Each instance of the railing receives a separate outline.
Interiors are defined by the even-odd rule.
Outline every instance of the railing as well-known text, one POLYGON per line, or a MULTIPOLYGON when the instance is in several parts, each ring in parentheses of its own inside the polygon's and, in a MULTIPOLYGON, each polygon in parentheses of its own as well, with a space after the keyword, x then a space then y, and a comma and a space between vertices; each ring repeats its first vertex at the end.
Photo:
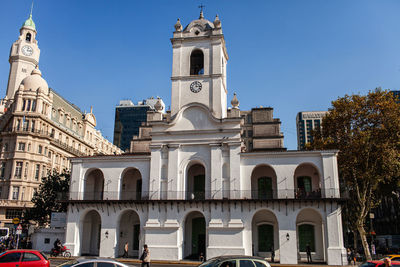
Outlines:
POLYGON ((134 191, 108 191, 72 192, 59 194, 59 199, 64 201, 69 200, 128 200, 132 201, 139 200, 211 200, 215 199, 248 200, 265 200, 288 199, 295 199, 314 200, 336 198, 344 198, 340 194, 339 189, 335 188, 329 189, 321 189, 309 192, 307 192, 297 189, 288 189, 264 191, 252 190, 235 190, 225 191, 221 190, 207 191, 144 191, 140 192, 134 191))

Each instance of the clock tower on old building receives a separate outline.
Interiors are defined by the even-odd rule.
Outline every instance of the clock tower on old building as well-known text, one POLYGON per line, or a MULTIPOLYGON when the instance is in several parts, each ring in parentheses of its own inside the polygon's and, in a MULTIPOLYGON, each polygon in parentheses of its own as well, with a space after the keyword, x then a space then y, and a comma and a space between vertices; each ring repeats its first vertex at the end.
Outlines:
POLYGON ((171 40, 173 49, 172 84, 171 115, 174 116, 183 107, 191 103, 199 103, 207 106, 215 117, 220 119, 227 117, 227 98, 226 67, 228 56, 226 49, 224 37, 222 33, 221 23, 217 15, 213 23, 205 19, 201 10, 199 19, 193 21, 183 29, 179 19, 175 25, 175 31, 171 40))
POLYGON ((37 43, 36 36, 37 32, 36 29, 35 24, 32 18, 32 12, 29 17, 22 26, 20 30, 20 34, 17 40, 13 44, 10 51, 9 61, 10 63, 10 69, 8 82, 6 95, 6 99, 10 100, 14 98, 14 95, 23 79, 31 74, 32 70, 34 70, 38 64, 40 55, 40 50, 37 43))

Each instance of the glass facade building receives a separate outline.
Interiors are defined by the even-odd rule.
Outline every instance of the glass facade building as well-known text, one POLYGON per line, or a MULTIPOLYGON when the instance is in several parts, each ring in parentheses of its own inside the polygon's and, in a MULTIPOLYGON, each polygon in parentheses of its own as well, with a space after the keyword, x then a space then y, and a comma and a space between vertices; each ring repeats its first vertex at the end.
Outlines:
POLYGON ((147 121, 147 111, 154 110, 154 106, 158 99, 150 98, 139 102, 138 101, 137 105, 133 104, 131 100, 122 100, 116 108, 115 115, 114 133, 113 140, 114 145, 118 146, 121 150, 126 151, 130 149, 130 143, 134 135, 139 135, 139 128, 143 123, 147 121))
POLYGON ((312 130, 320 127, 322 122, 322 118, 324 117, 327 112, 328 111, 312 111, 308 112, 300 112, 298 113, 296 118, 297 134, 298 146, 298 150, 303 150, 305 146, 306 143, 312 142, 312 130))

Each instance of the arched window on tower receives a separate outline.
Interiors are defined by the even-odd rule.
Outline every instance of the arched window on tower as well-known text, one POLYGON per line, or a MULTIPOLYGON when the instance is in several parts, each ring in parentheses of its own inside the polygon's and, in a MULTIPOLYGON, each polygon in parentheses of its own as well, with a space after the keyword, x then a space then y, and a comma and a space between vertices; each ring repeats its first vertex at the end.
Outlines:
POLYGON ((27 33, 26 36, 26 41, 30 42, 31 40, 31 33, 27 33))
POLYGON ((190 75, 200 75, 204 74, 204 56, 202 51, 198 49, 197 49, 193 51, 192 51, 190 59, 190 75))

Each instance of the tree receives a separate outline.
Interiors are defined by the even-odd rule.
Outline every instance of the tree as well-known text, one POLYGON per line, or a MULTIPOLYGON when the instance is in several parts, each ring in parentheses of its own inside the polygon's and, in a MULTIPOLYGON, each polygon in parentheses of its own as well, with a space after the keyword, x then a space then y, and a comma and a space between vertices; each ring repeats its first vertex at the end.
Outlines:
POLYGON ((384 188, 393 183, 400 174, 400 105, 395 100, 391 92, 382 90, 378 88, 364 96, 358 95, 347 95, 332 102, 332 107, 322 121, 322 129, 314 132, 314 141, 307 145, 307 149, 339 149, 338 159, 339 175, 342 183, 349 192, 349 199, 345 209, 345 215, 347 212, 349 226, 359 233, 366 257, 370 261, 371 256, 366 237, 365 222, 370 211, 379 204, 380 199, 385 192, 384 188))
POLYGON ((53 212, 66 212, 68 203, 58 201, 58 197, 60 193, 67 193, 69 189, 70 176, 70 172, 64 170, 62 173, 54 172, 51 175, 50 171, 47 176, 42 178, 42 181, 37 192, 36 191, 31 201, 34 203, 34 208, 28 209, 25 215, 25 219, 30 220, 34 220, 41 226, 49 224, 52 211, 53 212))

